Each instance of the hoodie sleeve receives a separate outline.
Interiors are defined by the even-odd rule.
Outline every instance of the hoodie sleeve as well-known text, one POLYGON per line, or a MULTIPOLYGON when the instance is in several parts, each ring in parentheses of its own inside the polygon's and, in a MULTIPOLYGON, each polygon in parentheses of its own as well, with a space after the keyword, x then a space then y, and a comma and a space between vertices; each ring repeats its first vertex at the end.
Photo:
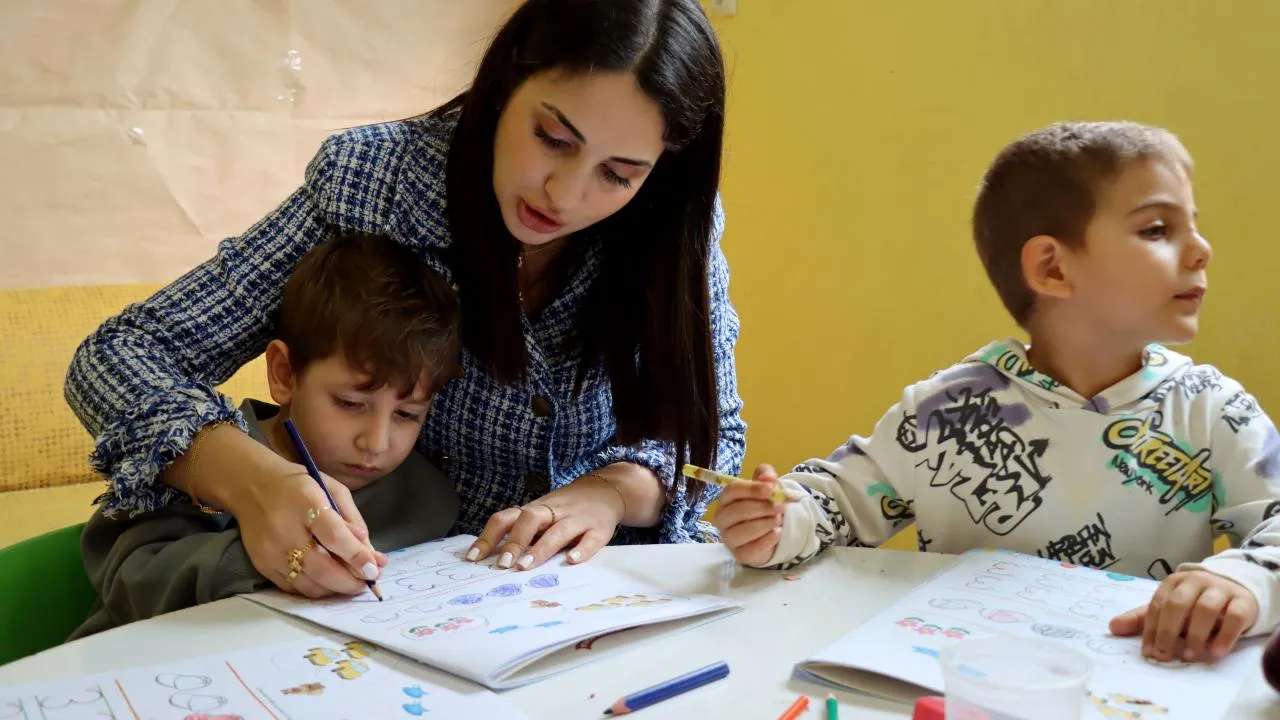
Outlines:
POLYGON ((914 518, 913 468, 910 454, 917 439, 912 386, 908 387, 901 402, 895 405, 877 424, 870 439, 855 435, 825 459, 811 459, 780 479, 783 488, 800 491, 801 499, 786 506, 781 535, 777 549, 765 566, 784 569, 803 563, 834 544, 850 546, 873 547, 881 544, 914 518))
POLYGON ((1183 563, 1178 571, 1202 569, 1235 581, 1250 590, 1259 604, 1259 617, 1247 636, 1266 635, 1280 625, 1280 436, 1274 423, 1262 410, 1254 397, 1229 378, 1222 378, 1222 399, 1212 414, 1211 449, 1217 465, 1214 480, 1222 501, 1214 505, 1213 521, 1215 528, 1236 540, 1243 537, 1242 544, 1210 557, 1200 563, 1183 563))

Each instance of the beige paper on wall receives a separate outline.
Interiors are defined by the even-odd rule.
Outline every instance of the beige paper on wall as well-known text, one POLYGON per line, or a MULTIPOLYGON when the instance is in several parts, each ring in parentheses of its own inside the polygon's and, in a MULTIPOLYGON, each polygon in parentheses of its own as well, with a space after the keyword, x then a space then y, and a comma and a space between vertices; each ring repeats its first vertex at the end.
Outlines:
POLYGON ((298 186, 305 165, 325 136, 336 129, 416 114, 435 106, 465 87, 490 37, 518 0, 98 0, 46 2, 16 0, 0 3, 0 224, 0 288, 166 281, 207 258, 222 238, 240 233, 298 186))

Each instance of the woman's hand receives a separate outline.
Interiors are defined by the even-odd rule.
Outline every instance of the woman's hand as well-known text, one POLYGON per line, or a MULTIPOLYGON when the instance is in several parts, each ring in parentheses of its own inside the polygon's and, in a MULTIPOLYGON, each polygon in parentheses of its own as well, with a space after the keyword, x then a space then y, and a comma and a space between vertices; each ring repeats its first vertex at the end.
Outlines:
POLYGON ((376 579, 387 559, 369 546, 368 530, 347 488, 331 478, 322 476, 342 515, 334 513, 323 491, 301 465, 292 463, 235 428, 223 425, 208 427, 199 434, 199 453, 188 452, 171 464, 160 479, 195 497, 230 512, 237 519, 246 551, 255 569, 283 590, 315 598, 338 594, 356 594, 366 590, 365 578, 376 579))
POLYGON ((587 561, 606 545, 626 516, 627 506, 622 491, 601 475, 591 474, 579 478, 568 485, 553 491, 524 506, 505 509, 491 516, 481 534, 466 554, 467 560, 476 561, 498 553, 498 568, 515 567, 523 571, 535 567, 572 544, 574 548, 568 552, 568 561, 575 564, 587 561))
POLYGON ((322 476, 345 520, 332 510, 322 488, 299 466, 296 471, 282 477, 264 478, 254 485, 248 497, 233 509, 239 523, 246 550, 256 569, 283 590, 317 598, 338 594, 355 595, 367 590, 366 580, 376 580, 387 556, 374 552, 368 542, 368 531, 347 488, 331 478, 322 476), (302 551, 295 564, 290 552, 295 549, 302 551))

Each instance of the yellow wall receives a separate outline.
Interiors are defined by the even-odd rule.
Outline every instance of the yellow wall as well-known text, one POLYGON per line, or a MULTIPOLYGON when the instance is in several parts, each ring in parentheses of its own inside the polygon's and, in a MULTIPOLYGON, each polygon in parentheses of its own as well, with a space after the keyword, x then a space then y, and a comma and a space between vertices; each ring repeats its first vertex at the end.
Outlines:
POLYGON ((1280 72, 1279 3, 1263 0, 1212 4, 1195 0, 1074 0, 1070 2, 1015 0, 738 0, 738 15, 715 19, 730 64, 729 144, 724 191, 728 219, 726 249, 732 268, 732 294, 744 322, 738 362, 748 424, 748 467, 767 461, 782 466, 829 451, 853 432, 867 433, 905 386, 1013 329, 983 274, 967 232, 969 206, 984 166, 999 148, 1018 134, 1059 119, 1127 118, 1167 126, 1180 135, 1195 157, 1202 228, 1216 249, 1200 337, 1188 350, 1244 382, 1274 414, 1280 413, 1280 379, 1271 371, 1280 346, 1280 299, 1273 270, 1280 260, 1274 234, 1280 222, 1275 176, 1280 163, 1280 99, 1274 91, 1280 72))

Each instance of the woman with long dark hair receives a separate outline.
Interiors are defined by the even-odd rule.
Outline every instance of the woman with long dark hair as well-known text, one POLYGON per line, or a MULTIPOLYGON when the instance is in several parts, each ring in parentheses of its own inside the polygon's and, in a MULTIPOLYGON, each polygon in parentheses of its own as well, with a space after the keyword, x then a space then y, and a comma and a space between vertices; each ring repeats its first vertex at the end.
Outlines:
POLYGON ((67 400, 96 439, 93 463, 113 484, 104 501, 116 512, 142 511, 194 498, 236 515, 253 565, 280 587, 312 596, 359 592, 384 560, 368 546, 362 520, 341 483, 327 483, 347 521, 313 510, 327 505, 323 493, 302 468, 248 438, 234 404, 213 390, 268 343, 285 281, 301 255, 335 231, 388 234, 454 282, 463 304, 462 373, 437 397, 418 446, 454 480, 463 504, 457 532, 481 535, 466 555, 473 560, 497 554, 500 567, 532 568, 563 549, 579 563, 609 542, 688 542, 705 537, 700 517, 713 494, 678 477, 685 460, 736 474, 745 446, 733 355, 739 323, 728 297, 728 269, 719 245, 722 221, 718 198, 726 81, 718 42, 697 0, 527 0, 496 35, 468 92, 419 118, 349 130, 328 139, 308 167, 304 186, 240 237, 223 241, 215 257, 101 326, 78 349, 67 380, 67 400), (288 579, 290 550, 305 546, 312 535, 321 543, 292 583, 288 579))

